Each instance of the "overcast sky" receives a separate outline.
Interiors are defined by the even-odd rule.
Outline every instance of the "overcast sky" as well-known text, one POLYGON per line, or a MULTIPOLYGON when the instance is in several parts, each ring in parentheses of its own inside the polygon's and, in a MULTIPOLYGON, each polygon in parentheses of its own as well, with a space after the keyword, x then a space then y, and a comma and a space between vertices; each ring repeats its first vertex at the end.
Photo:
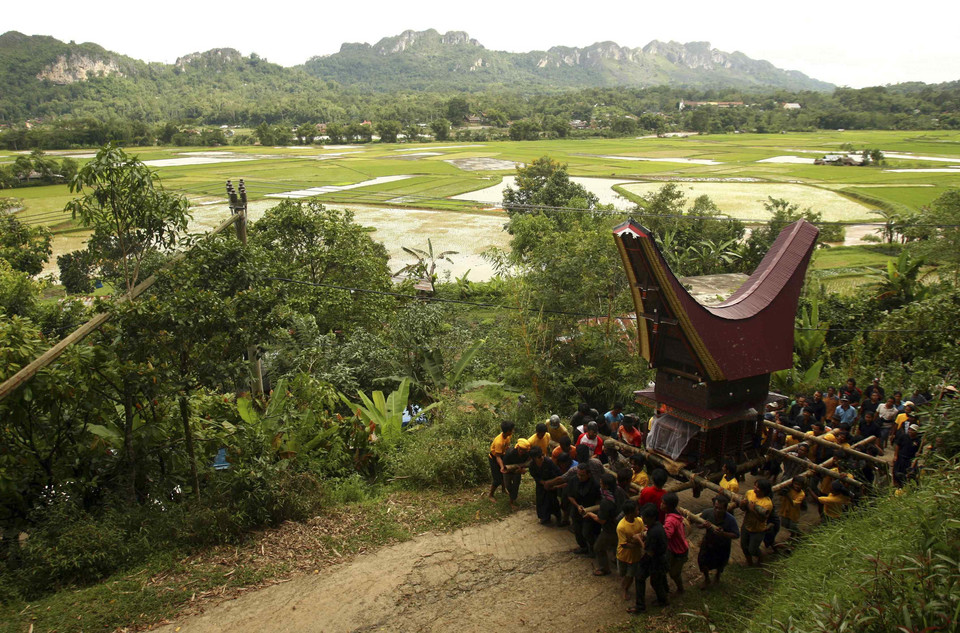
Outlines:
POLYGON ((640 47, 652 40, 709 41, 716 48, 729 52, 738 50, 755 59, 766 59, 780 68, 798 70, 810 76, 839 85, 859 87, 909 81, 940 82, 960 79, 960 39, 957 35, 960 2, 921 0, 910 2, 819 0, 788 1, 778 0, 679 1, 609 0, 605 2, 544 2, 492 0, 459 3, 452 0, 369 0, 365 2, 296 2, 291 0, 218 2, 174 0, 147 4, 115 0, 94 0, 85 3, 51 0, 41 3, 7 2, 0 18, 0 29, 53 36, 64 41, 94 42, 116 52, 149 61, 173 62, 179 55, 221 47, 232 47, 286 66, 300 64, 311 56, 335 53, 343 42, 374 42, 407 29, 464 30, 488 49, 518 52, 545 49, 555 45, 582 46, 606 39, 628 47, 640 47))

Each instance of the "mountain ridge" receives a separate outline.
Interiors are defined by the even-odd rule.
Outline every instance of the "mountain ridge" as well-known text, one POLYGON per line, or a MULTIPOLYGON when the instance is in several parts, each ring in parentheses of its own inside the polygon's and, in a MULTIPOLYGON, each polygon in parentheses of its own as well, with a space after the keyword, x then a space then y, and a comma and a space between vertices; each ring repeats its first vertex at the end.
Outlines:
POLYGON ((344 43, 337 53, 311 57, 301 66, 311 75, 349 85, 376 79, 383 90, 427 84, 497 84, 498 77, 536 85, 550 82, 566 87, 650 86, 665 83, 678 83, 735 87, 770 87, 794 90, 830 91, 836 86, 809 77, 800 71, 779 69, 767 60, 755 60, 740 51, 723 52, 702 41, 684 43, 653 40, 643 47, 630 48, 611 41, 600 41, 584 47, 554 46, 544 51, 510 52, 488 49, 464 31, 451 31, 442 34, 432 28, 424 31, 405 30, 398 35, 382 38, 376 43, 344 43), (444 73, 474 73, 466 83, 449 77, 446 83, 438 76, 444 73))

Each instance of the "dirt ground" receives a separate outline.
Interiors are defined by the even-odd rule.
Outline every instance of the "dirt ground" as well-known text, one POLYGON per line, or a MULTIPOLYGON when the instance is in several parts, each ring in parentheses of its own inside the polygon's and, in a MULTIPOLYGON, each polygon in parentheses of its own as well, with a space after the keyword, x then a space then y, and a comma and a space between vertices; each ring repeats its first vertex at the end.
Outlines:
MULTIPOLYGON (((574 633, 600 631, 629 619, 624 609, 632 603, 621 600, 617 576, 593 577, 594 559, 571 554, 575 539, 566 529, 540 526, 532 509, 524 509, 498 522, 472 526, 449 533, 427 533, 408 541, 359 556, 353 560, 284 582, 208 607, 205 612, 183 618, 159 629, 165 633, 201 633, 225 631, 236 633, 303 631, 330 633, 362 631, 440 632, 511 631, 556 620, 558 599, 564 603, 565 620, 561 628, 574 633)), ((691 555, 685 571, 688 586, 699 581, 695 562, 702 531, 691 527, 691 555)), ((680 495, 682 506, 694 512, 708 507, 713 494, 706 492, 696 500, 688 490, 680 495)), ((818 521, 813 504, 801 521, 809 525, 818 521)), ((744 562, 738 545, 734 543, 732 565, 744 562)), ((655 602, 652 591, 648 586, 648 604, 655 602)))

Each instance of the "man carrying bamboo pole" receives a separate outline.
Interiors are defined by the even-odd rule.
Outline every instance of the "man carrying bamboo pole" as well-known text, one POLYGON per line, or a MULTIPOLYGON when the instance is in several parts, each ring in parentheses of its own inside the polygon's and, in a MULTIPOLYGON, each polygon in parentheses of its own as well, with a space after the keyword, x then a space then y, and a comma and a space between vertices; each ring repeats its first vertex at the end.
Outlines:
POLYGON ((719 584, 721 575, 730 558, 732 541, 740 537, 740 531, 735 518, 728 510, 730 499, 725 495, 719 494, 713 498, 713 507, 704 511, 699 515, 718 529, 709 529, 705 523, 699 526, 706 530, 698 555, 698 566, 704 577, 703 589, 707 589, 710 585, 710 571, 716 571, 715 584, 719 584))

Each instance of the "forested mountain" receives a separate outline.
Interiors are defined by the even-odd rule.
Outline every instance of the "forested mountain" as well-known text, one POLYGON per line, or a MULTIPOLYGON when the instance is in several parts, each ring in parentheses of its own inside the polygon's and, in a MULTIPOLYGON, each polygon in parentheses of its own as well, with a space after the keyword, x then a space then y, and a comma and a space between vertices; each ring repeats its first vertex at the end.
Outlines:
POLYGON ((555 47, 545 52, 513 53, 489 51, 460 31, 442 35, 430 29, 383 39, 375 45, 346 43, 335 55, 313 58, 301 66, 288 68, 228 48, 184 55, 173 64, 146 63, 107 50, 93 43, 65 43, 48 36, 29 36, 13 31, 0 35, 0 122, 18 122, 32 117, 71 116, 110 117, 147 121, 201 119, 209 122, 232 123, 262 120, 337 120, 363 115, 352 107, 356 95, 389 92, 440 92, 497 90, 541 93, 594 87, 670 85, 704 88, 776 88, 790 90, 826 90, 832 87, 799 73, 779 70, 767 62, 753 60, 740 53, 726 54, 701 43, 682 44, 653 42, 642 49, 628 49, 606 41, 584 48, 555 47))
POLYGON ((376 45, 345 43, 337 54, 309 59, 304 66, 306 71, 318 77, 331 78, 344 85, 355 85, 378 91, 391 91, 399 89, 430 90, 477 90, 521 84, 543 88, 678 85, 721 87, 770 87, 791 90, 831 90, 833 86, 795 71, 780 70, 766 61, 754 60, 739 52, 727 53, 711 48, 708 42, 668 43, 653 41, 643 48, 622 47, 613 42, 599 42, 584 48, 557 46, 545 51, 514 53, 489 50, 463 32, 455 31, 441 34, 431 29, 424 31, 406 31, 399 35, 382 39, 376 45))

